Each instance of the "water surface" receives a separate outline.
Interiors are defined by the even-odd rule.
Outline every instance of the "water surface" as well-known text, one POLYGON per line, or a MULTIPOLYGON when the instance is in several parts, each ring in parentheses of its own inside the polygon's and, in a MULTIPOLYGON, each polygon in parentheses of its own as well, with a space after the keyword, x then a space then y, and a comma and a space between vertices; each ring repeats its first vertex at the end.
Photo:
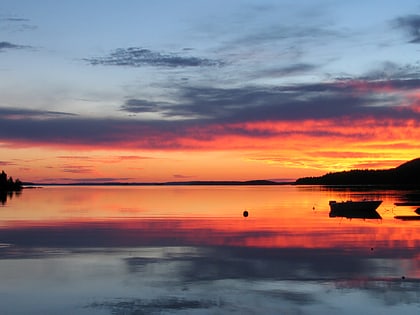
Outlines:
POLYGON ((9 196, 0 208, 0 303, 4 314, 277 314, 317 314, 334 313, 353 314, 358 311, 364 314, 419 314, 420 307, 420 220, 398 221, 395 216, 415 215, 413 206, 394 206, 395 202, 417 199, 418 191, 363 189, 329 189, 316 186, 185 186, 117 187, 56 187, 24 190, 22 194, 9 196), (383 199, 378 211, 382 219, 362 219, 330 218, 328 202, 332 200, 383 199), (243 217, 243 210, 248 210, 249 217, 243 217))

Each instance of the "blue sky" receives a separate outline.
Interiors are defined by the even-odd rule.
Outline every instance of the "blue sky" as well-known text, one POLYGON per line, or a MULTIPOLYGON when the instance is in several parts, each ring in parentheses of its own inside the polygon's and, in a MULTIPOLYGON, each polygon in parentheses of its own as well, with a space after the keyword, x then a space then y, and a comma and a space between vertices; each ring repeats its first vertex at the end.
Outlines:
POLYGON ((392 75, 401 67, 418 67, 418 47, 409 40, 420 30, 401 25, 398 21, 420 11, 419 4, 415 1, 286 1, 73 1, 2 1, 0 26, 2 41, 15 46, 1 48, 3 60, 1 68, 7 79, 2 92, 4 105, 56 110, 87 114, 105 110, 109 114, 118 115, 118 105, 131 98, 160 101, 171 98, 171 92, 176 93, 180 86, 231 87, 321 82, 342 78, 357 78, 382 72, 392 75), (123 58, 123 52, 132 61, 134 56, 126 51, 128 48, 149 50, 153 56, 151 60, 123 65, 109 62, 110 55, 120 49, 115 58, 123 58), (158 58, 168 57, 169 63, 154 63, 158 58), (187 64, 194 59, 200 62, 197 66, 187 64))
MULTIPOLYGON (((131 149, 164 149, 180 146, 179 141, 164 144, 168 135, 164 130, 172 130, 180 137, 202 127, 193 140, 201 140, 200 150, 206 147, 206 139, 218 136, 214 124, 244 124, 272 121, 302 122, 309 119, 354 119, 364 117, 417 119, 418 112, 412 104, 419 87, 420 4, 415 1, 140 1, 3 1, 0 5, 0 113, 4 113, 0 137, 9 149, 14 142, 31 146, 67 143, 71 145, 102 145, 109 140, 114 147, 126 142, 122 128, 144 136, 131 149), (110 126, 111 132, 101 132, 104 126, 110 126), (84 136, 80 135, 78 126, 83 126, 84 136)), ((272 130, 251 130, 235 125, 218 132, 249 137, 249 142, 261 141, 264 135, 272 136, 272 130)), ((412 156, 417 146, 402 156, 379 156, 372 151, 373 158, 396 162, 412 156)))

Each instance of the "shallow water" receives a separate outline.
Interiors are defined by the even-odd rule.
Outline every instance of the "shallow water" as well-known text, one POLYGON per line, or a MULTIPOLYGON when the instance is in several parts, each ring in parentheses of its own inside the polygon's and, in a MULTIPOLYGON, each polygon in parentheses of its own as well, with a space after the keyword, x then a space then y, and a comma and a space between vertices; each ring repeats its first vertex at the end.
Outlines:
POLYGON ((106 187, 57 187, 24 190, 20 195, 10 196, 0 208, 0 294, 1 314, 279 314, 321 314, 330 313, 353 314, 357 312, 364 314, 418 314, 420 310, 420 220, 407 221, 397 220, 394 216, 415 215, 413 206, 394 206, 395 202, 418 200, 419 191, 364 189, 328 189, 316 186, 196 186, 106 187), (329 218, 328 200, 336 200, 383 199, 378 211, 382 219, 329 218), (249 217, 243 217, 243 210, 248 210, 249 217))

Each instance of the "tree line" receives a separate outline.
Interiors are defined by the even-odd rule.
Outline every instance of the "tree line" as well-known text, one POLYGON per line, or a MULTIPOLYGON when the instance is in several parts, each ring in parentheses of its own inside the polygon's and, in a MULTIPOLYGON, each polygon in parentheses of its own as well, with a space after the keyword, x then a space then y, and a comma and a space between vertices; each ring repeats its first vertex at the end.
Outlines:
POLYGON ((0 191, 20 191, 22 188, 22 183, 19 179, 13 180, 14 179, 10 176, 9 178, 7 175, 3 170, 2 173, 0 175, 0 191))
POLYGON ((381 170, 354 170, 330 173, 317 177, 306 177, 296 180, 295 184, 302 185, 405 185, 420 186, 420 157, 402 164, 396 168, 381 170))

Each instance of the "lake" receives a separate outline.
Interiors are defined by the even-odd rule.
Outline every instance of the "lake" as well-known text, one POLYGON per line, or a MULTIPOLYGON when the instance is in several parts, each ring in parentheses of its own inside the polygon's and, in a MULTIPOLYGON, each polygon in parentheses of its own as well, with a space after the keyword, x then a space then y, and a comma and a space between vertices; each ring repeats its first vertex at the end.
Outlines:
POLYGON ((361 188, 328 188, 317 186, 285 186, 53 186, 24 190, 21 194, 6 196, 0 204, 0 314, 283 314, 420 314, 420 221, 416 219, 415 206, 394 206, 396 202, 420 201, 420 191, 361 188), (383 199, 377 211, 381 219, 330 217, 329 200, 341 200, 383 199), (394 216, 405 216, 408 220, 399 220, 394 216), (245 209, 249 215, 243 216, 245 209))

